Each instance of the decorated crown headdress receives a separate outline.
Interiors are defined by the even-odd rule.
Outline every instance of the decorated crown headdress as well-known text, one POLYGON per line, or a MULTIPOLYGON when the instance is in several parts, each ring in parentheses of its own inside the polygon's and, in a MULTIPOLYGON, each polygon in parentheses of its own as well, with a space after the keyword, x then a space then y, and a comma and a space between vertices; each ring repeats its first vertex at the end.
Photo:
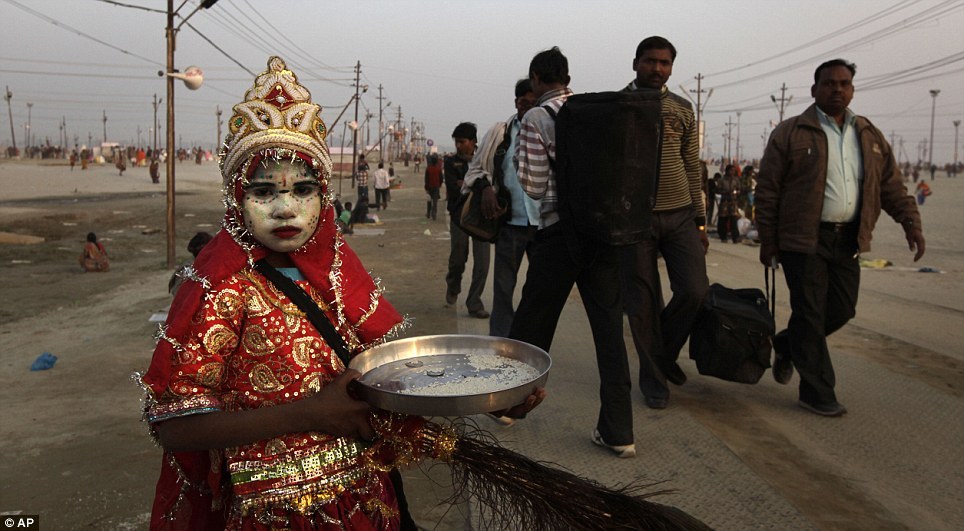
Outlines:
POLYGON ((247 252, 253 244, 244 226, 239 202, 241 190, 253 171, 252 165, 270 160, 283 161, 300 161, 312 168, 324 190, 322 198, 324 207, 330 206, 331 198, 327 186, 332 167, 332 163, 326 142, 327 128, 320 115, 321 107, 311 102, 310 92, 299 83, 296 76, 280 57, 273 56, 268 59, 267 70, 257 76, 254 84, 246 93, 243 101, 233 106, 233 114, 229 122, 229 132, 219 154, 219 163, 223 179, 223 199, 226 209, 223 226, 247 252))
POLYGON ((253 87, 246 92, 244 100, 233 107, 234 113, 229 122, 229 132, 219 155, 219 164, 226 185, 233 181, 240 171, 244 175, 253 156, 268 149, 296 152, 310 157, 311 166, 319 173, 319 179, 326 183, 331 171, 331 161, 326 142, 327 129, 320 115, 321 109, 319 105, 312 103, 309 91, 299 83, 296 76, 280 57, 272 56, 268 61, 266 70, 257 77, 253 87))

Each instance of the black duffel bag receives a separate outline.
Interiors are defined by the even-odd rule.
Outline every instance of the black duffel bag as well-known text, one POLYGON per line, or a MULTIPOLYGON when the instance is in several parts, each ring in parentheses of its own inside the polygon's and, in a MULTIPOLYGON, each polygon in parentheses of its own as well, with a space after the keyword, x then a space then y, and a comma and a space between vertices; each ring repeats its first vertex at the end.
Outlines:
MULTIPOLYGON (((756 288, 731 289, 718 284, 712 284, 704 301, 689 340, 690 358, 695 361, 700 374, 740 383, 756 384, 770 366, 770 361, 775 324, 771 308, 773 303, 773 291, 769 300, 764 292, 756 288)), ((767 285, 771 280, 767 271, 767 285)))

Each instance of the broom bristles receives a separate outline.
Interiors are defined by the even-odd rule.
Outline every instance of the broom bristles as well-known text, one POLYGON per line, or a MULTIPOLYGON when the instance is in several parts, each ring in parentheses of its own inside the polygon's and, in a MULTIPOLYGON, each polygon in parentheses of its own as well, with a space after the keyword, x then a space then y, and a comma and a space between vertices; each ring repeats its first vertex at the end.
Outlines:
POLYGON ((544 463, 540 463, 499 445, 491 435, 486 436, 480 429, 470 433, 461 433, 449 463, 455 490, 448 502, 466 501, 471 498, 478 502, 480 511, 479 519, 487 529, 522 529, 534 531, 626 529, 647 530, 705 530, 710 528, 698 520, 676 508, 648 501, 647 498, 674 492, 670 489, 646 491, 657 484, 630 484, 610 489, 596 482, 544 463))

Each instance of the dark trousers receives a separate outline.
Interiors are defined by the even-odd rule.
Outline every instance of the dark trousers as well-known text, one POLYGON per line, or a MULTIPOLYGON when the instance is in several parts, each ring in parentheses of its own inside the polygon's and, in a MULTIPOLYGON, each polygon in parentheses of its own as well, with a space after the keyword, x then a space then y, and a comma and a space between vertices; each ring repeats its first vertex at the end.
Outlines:
POLYGON ((534 244, 529 253, 529 267, 520 302, 513 319, 509 337, 533 344, 549 352, 559 318, 574 284, 578 287, 593 335, 600 381, 600 405, 597 428, 605 441, 612 445, 624 445, 634 443, 631 396, 631 381, 625 345, 622 338, 622 320, 618 254, 615 247, 595 243, 575 233, 565 220, 537 232, 534 244))
POLYGON ((481 298, 488 273, 490 260, 490 244, 471 237, 455 224, 450 217, 450 239, 451 245, 446 282, 448 293, 457 294, 461 292, 461 283, 468 259, 470 243, 472 251, 473 263, 471 282, 466 299, 466 306, 470 312, 477 312, 485 308, 481 298))
POLYGON ((534 244, 536 232, 536 227, 505 224, 501 228, 495 243, 495 252, 493 276, 493 298, 491 311, 489 332, 491 336, 505 337, 509 334, 515 312, 513 306, 513 299, 520 267, 523 259, 534 244))
POLYGON ((854 317, 859 287, 860 271, 857 256, 856 225, 841 232, 820 228, 817 250, 814 254, 781 251, 780 258, 790 295, 791 314, 787 330, 777 335, 787 337, 792 361, 800 376, 799 399, 811 403, 829 403, 835 401, 835 376, 827 345, 826 338, 854 317))
POLYGON ((739 241, 740 239, 738 224, 739 217, 735 216, 724 216, 720 215, 718 219, 717 227, 717 231, 721 241, 725 242, 728 236, 735 242, 739 241))
POLYGON ((356 204, 362 200, 363 198, 367 200, 369 197, 369 186, 363 186, 359 185, 357 188, 357 199, 356 204))
POLYGON ((429 198, 427 202, 427 208, 426 217, 436 221, 437 217, 438 205, 440 196, 440 192, 438 188, 436 188, 427 191, 429 198))
POLYGON ((640 362, 639 386, 644 395, 655 398, 668 398, 669 392, 664 374, 666 369, 674 364, 691 331, 701 304, 708 290, 704 250, 695 222, 695 214, 689 209, 671 212, 654 212, 652 220, 652 236, 637 244, 621 248, 621 277, 625 295, 625 306, 631 332, 640 362), (660 253, 664 258, 673 296, 664 308, 661 303, 661 290, 657 259, 660 253))
POLYGON ((390 188, 383 189, 375 188, 375 198, 376 210, 387 209, 387 204, 389 200, 390 196, 390 188))

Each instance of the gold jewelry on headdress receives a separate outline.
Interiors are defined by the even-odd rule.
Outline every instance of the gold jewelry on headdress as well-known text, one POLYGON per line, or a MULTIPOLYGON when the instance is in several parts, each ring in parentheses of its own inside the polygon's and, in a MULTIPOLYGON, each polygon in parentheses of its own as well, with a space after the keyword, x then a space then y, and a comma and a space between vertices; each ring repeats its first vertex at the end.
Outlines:
POLYGON ((321 107, 311 102, 310 92, 299 83, 296 76, 280 57, 273 56, 268 59, 267 69, 257 77, 254 84, 246 93, 243 101, 232 108, 234 112, 229 122, 229 132, 219 154, 219 163, 223 179, 223 201, 227 210, 223 226, 249 255, 253 244, 244 226, 236 193, 239 185, 244 186, 250 174, 250 164, 255 160, 300 161, 311 167, 319 181, 326 190, 322 197, 323 208, 331 203, 331 194, 326 189, 333 167, 326 141, 327 128, 320 115, 321 107))
POLYGON ((229 131, 219 156, 219 162, 226 187, 253 156, 267 149, 288 150, 305 154, 312 158, 312 166, 319 174, 319 180, 326 184, 330 175, 332 164, 326 142, 327 129, 320 115, 321 107, 311 102, 311 96, 308 90, 298 83, 296 75, 286 67, 285 63, 280 57, 272 56, 267 62, 267 70, 258 76, 253 87, 246 92, 244 101, 233 107, 234 113, 229 122, 229 131))

